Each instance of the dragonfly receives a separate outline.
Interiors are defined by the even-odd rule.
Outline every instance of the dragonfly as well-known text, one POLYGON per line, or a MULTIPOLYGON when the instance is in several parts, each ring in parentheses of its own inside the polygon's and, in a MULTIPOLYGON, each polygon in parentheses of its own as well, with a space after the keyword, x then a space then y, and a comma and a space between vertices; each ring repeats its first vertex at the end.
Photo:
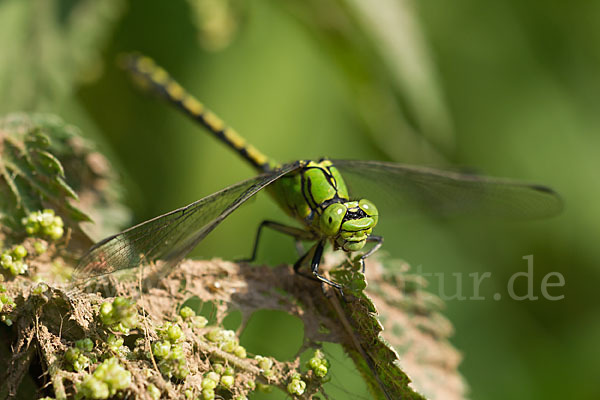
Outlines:
POLYGON ((146 221, 107 238, 94 245, 81 259, 75 271, 75 276, 82 278, 97 276, 139 266, 145 263, 162 261, 164 270, 169 271, 229 215, 264 188, 283 211, 298 222, 300 227, 265 219, 257 228, 252 254, 248 261, 255 260, 262 230, 269 228, 291 237, 299 244, 303 242, 315 243, 293 264, 294 272, 341 290, 341 285, 322 275, 319 268, 327 244, 346 253, 363 252, 360 258, 364 272, 364 260, 382 246, 383 237, 372 233, 381 216, 374 202, 358 195, 353 188, 366 187, 373 193, 383 191, 395 207, 411 204, 439 215, 475 215, 524 218, 541 218, 557 214, 562 208, 561 197, 549 187, 505 179, 390 162, 328 159, 300 160, 282 164, 264 155, 195 98, 150 58, 139 54, 126 54, 120 62, 137 82, 159 96, 194 120, 236 153, 256 170, 256 176, 228 187, 183 207, 146 221), (367 242, 374 246, 364 252, 367 242), (301 269, 308 263, 311 271, 301 269))

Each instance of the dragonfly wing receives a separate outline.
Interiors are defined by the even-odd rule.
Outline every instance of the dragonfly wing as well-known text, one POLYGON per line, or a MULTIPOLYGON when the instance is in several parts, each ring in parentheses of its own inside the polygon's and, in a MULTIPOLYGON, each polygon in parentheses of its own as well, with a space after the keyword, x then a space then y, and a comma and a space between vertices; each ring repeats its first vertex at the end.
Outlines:
POLYGON ((167 268, 176 264, 188 253, 222 221, 242 204, 261 190, 284 175, 299 168, 299 163, 292 163, 275 170, 233 185, 188 205, 139 224, 103 240, 92 247, 81 259, 74 274, 77 279, 107 274, 119 270, 137 267, 141 264, 161 259, 167 263, 167 268))
POLYGON ((333 160, 334 165, 340 170, 354 196, 359 195, 377 203, 379 195, 388 198, 381 200, 383 204, 391 202, 396 209, 405 206, 408 211, 417 208, 440 215, 450 216, 455 215, 468 215, 519 218, 541 218, 558 214, 562 208, 562 201, 559 195, 548 187, 505 179, 435 169, 388 162, 340 160, 333 160))

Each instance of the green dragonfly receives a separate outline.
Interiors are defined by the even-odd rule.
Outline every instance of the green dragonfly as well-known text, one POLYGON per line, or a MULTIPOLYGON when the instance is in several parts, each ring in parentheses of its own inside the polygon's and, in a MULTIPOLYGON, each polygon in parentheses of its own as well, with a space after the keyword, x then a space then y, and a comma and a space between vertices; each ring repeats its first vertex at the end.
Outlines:
POLYGON ((360 257, 364 267, 364 259, 381 247, 383 238, 372 233, 380 217, 379 212, 374 203, 350 191, 354 186, 346 186, 346 178, 350 184, 368 186, 373 193, 383 191, 396 207, 409 203, 441 215, 467 214, 535 218, 554 215, 562 209, 561 198, 549 187, 508 180, 387 162, 319 159, 295 161, 287 164, 280 164, 262 154, 182 88, 166 71, 144 56, 133 54, 123 57, 123 65, 139 83, 156 93, 199 123, 253 166, 259 174, 188 205, 144 222, 105 239, 93 246, 82 258, 75 272, 76 276, 82 278, 106 274, 119 270, 136 267, 144 263, 162 260, 167 271, 174 266, 217 226, 243 203, 265 188, 282 209, 290 216, 300 223, 301 227, 295 227, 268 220, 262 221, 257 230, 251 261, 255 259, 262 229, 267 227, 293 237, 298 245, 302 240, 316 243, 298 259, 294 266, 295 272, 341 289, 340 285, 321 275, 319 268, 326 243, 331 243, 335 251, 355 252, 362 251, 368 241, 375 244, 360 257), (310 258, 310 272, 304 272, 300 269, 310 258))

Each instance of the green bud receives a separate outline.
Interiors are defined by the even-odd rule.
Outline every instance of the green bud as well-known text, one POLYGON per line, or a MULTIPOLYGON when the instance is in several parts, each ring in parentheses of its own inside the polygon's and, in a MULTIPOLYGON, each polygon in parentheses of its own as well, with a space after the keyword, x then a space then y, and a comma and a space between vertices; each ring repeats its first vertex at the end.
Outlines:
POLYGON ((299 396, 303 394, 306 388, 306 383, 303 381, 299 379, 292 379, 290 383, 287 386, 287 390, 290 394, 299 396))
POLYGON ((221 385, 222 386, 227 389, 231 389, 233 387, 234 383, 234 377, 229 375, 225 375, 223 376, 222 376, 220 381, 221 385))
POLYGON ((202 389, 205 390, 207 389, 214 390, 214 388, 216 388, 218 380, 214 380, 207 377, 208 378, 203 379, 201 385, 202 389))
POLYGON ((180 326, 176 324, 173 324, 168 327, 166 332, 168 337, 168 341, 175 342, 184 339, 185 337, 182 330, 180 326))
POLYGON ((37 296, 41 296, 44 293, 49 289, 47 285, 44 283, 39 283, 32 291, 32 293, 37 296))
POLYGON ((40 255, 46 252, 48 247, 46 242, 42 241, 37 241, 32 244, 37 255, 40 255))
POLYGON ((49 227, 44 230, 44 232, 49 238, 53 240, 57 240, 61 238, 63 236, 64 232, 64 228, 61 226, 52 225, 54 226, 49 227))
POLYGON ((4 251, 0 257, 0 263, 4 268, 8 268, 8 265, 13 263, 13 256, 6 251, 4 251))
POLYGON ((156 400, 160 399, 161 393, 159 389, 153 384, 151 383, 149 383, 146 389, 148 394, 152 399, 156 400))
POLYGON ((152 353, 155 357, 163 359, 167 357, 170 353, 171 345, 168 341, 157 341, 152 344, 152 353))
POLYGON ((20 260, 16 260, 9 266, 9 270, 13 276, 17 276, 18 275, 23 274, 27 271, 28 267, 28 265, 22 261, 20 260))
POLYGON ((225 368, 223 364, 219 363, 216 363, 212 365, 214 372, 220 375, 225 371, 225 368))
POLYGON ((205 379, 214 380, 212 381, 219 382, 220 378, 220 375, 217 373, 213 371, 211 371, 206 374, 205 379))
POLYGON ((320 364, 317 368, 313 369, 314 372, 317 377, 322 378, 326 376, 328 372, 328 368, 323 364, 320 364))
POLYGON ((190 371, 186 364, 186 363, 185 359, 181 359, 175 366, 175 368, 174 377, 178 379, 184 379, 189 375, 190 371))
POLYGON ((111 333, 108 337, 107 339, 107 343, 109 347, 113 350, 120 347, 124 345, 124 340, 123 338, 111 333))
POLYGON ((79 355, 79 357, 72 363, 74 371, 79 372, 83 370, 89 366, 90 364, 90 360, 87 356, 83 355, 79 355))
POLYGON ((320 366, 322 362, 320 359, 314 357, 310 359, 309 360, 307 363, 308 367, 313 370, 320 366))
POLYGON ((223 330, 219 328, 215 328, 211 330, 204 336, 210 341, 213 342, 220 342, 222 341, 224 336, 223 334, 223 330))
POLYGON ((223 375, 233 376, 235 372, 234 368, 230 366, 229 366, 224 370, 223 375))
POLYGON ((63 227, 64 225, 62 218, 59 216, 55 216, 52 223, 54 226, 58 226, 63 227))
POLYGON ((171 347, 171 353, 170 357, 171 359, 180 360, 184 360, 185 358, 184 350, 182 345, 180 344, 172 344, 171 347))
POLYGON ((84 398, 97 399, 107 399, 109 396, 109 388, 107 384, 101 380, 94 377, 95 376, 90 376, 82 382, 79 388, 79 392, 84 398))
POLYGON ((101 318, 105 318, 107 319, 112 316, 113 310, 113 306, 112 302, 108 301, 103 303, 100 307, 100 314, 101 318))
POLYGON ((27 255, 27 251, 24 246, 20 245, 18 245, 14 247, 12 251, 13 254, 16 259, 22 259, 26 257, 27 255))
POLYGON ((240 358, 245 358, 247 357, 247 353, 245 348, 242 346, 238 345, 234 351, 235 356, 239 357, 240 358))
POLYGON ((43 227, 47 227, 53 225, 54 219, 54 211, 50 209, 47 209, 42 212, 41 217, 39 220, 40 225, 43 227))
POLYGON ((213 388, 202 389, 202 399, 205 400, 211 400, 215 399, 215 393, 213 388))
POLYGON ((273 361, 269 358, 258 355, 254 357, 256 361, 257 359, 259 368, 265 371, 270 370, 273 365, 273 361))
POLYGON ((205 327, 208 323, 208 321, 205 317, 196 315, 197 316, 192 316, 190 320, 190 324, 193 328, 197 329, 201 329, 205 327))
POLYGON ((179 315, 184 319, 186 319, 191 318, 191 317, 196 315, 194 311, 190 307, 186 306, 180 310, 179 315))
POLYGON ((65 353, 65 359, 71 364, 76 361, 81 353, 81 350, 77 348, 69 348, 65 353))
POLYGON ((221 345, 221 349, 226 352, 228 353, 232 353, 237 349, 238 345, 239 345, 237 340, 230 340, 223 342, 223 344, 221 345))

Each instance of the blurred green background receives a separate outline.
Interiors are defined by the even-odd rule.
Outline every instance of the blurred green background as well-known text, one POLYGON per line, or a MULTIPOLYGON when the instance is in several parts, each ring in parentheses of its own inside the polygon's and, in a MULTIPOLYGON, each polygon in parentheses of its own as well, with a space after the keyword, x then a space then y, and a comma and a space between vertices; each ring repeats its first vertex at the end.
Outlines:
MULTIPOLYGON (((452 2, 383 0, 295 1, 192 0, 186 1, 43 1, 0 0, 0 111, 50 111, 77 125, 109 154, 115 168, 123 173, 136 222, 164 213, 253 175, 253 171, 227 149, 163 103, 138 92, 114 63, 119 52, 137 50, 154 58, 194 94, 265 153, 281 161, 321 157, 389 160, 436 166, 468 166, 494 176, 506 176, 547 184, 562 194, 567 206, 560 217, 535 222, 450 221, 428 216, 411 216, 377 227, 386 238, 385 251, 426 272, 446 274, 442 285, 436 277, 430 279, 432 293, 455 293, 458 285, 452 273, 461 273, 463 295, 473 296, 468 273, 490 271, 493 276, 482 284, 480 294, 486 301, 448 299, 446 313, 457 329, 452 343, 465 355, 461 368, 475 399, 600 399, 598 376, 600 369, 600 302, 597 289, 600 276, 600 187, 598 183, 600 136, 600 2, 456 0, 452 2), (566 286, 549 290, 552 295, 564 295, 564 300, 515 301, 505 295, 509 276, 528 267, 523 256, 534 255, 534 289, 537 296, 544 275, 555 270, 564 275, 566 286), (494 301, 493 293, 502 293, 503 299, 494 301)), ((257 224, 264 218, 286 220, 264 194, 240 209, 201 244, 194 255, 232 258, 249 255, 257 224)), ((295 253, 291 241, 269 232, 261 246, 260 260, 273 264, 293 261, 295 253)), ((517 294, 528 290, 522 278, 516 284, 517 294)))

